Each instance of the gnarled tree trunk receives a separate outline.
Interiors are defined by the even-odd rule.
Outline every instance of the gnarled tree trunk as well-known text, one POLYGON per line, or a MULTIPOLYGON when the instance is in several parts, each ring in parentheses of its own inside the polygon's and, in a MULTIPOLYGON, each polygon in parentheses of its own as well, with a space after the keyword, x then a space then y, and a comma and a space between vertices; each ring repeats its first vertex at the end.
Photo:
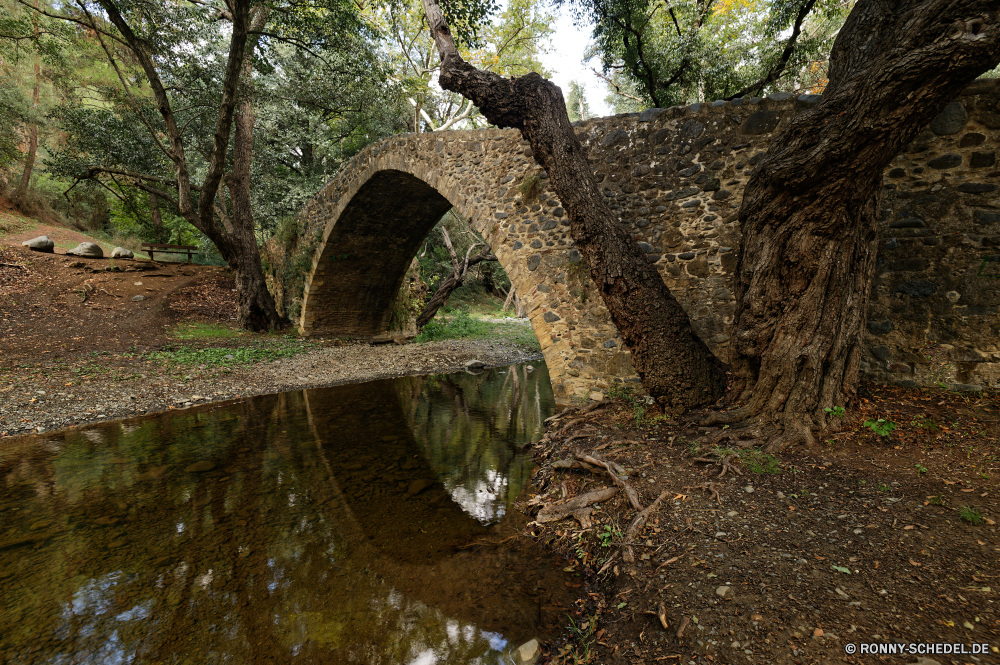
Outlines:
POLYGON ((744 406, 710 417, 710 422, 742 423, 753 427, 772 451, 794 442, 812 442, 812 432, 840 424, 825 408, 849 405, 855 397, 871 280, 877 251, 877 229, 884 168, 968 83, 1000 62, 1000 30, 997 0, 859 0, 841 31, 831 54, 830 82, 819 105, 796 116, 774 141, 748 181, 739 215, 743 236, 738 257, 735 288, 737 306, 730 362, 732 370, 731 398, 744 406))
POLYGON ((724 389, 724 368, 692 329, 689 318, 666 286, 655 267, 646 261, 644 253, 606 204, 591 171, 583 149, 570 124, 560 88, 535 73, 509 79, 480 70, 465 62, 457 51, 436 0, 422 0, 442 64, 439 80, 442 87, 468 97, 488 120, 497 126, 518 128, 532 147, 535 159, 548 171, 552 186, 568 214, 572 237, 589 264, 591 277, 632 355, 632 361, 645 387, 668 411, 679 412, 716 401, 724 389))

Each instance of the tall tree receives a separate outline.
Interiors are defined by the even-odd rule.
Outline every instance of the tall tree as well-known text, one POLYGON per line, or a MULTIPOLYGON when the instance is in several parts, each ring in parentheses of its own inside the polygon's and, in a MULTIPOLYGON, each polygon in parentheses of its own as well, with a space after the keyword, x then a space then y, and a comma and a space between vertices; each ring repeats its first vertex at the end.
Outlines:
MULTIPOLYGON (((28 139, 21 179, 14 193, 14 200, 21 199, 27 192, 36 159, 38 147, 38 120, 28 123, 27 129, 28 139)), ((31 114, 37 116, 42 74, 41 73, 41 55, 37 52, 34 57, 33 68, 33 81, 31 99, 31 114)), ((32 36, 37 41, 40 32, 38 12, 32 14, 32 36)), ((34 1, 34 8, 38 9, 38 1, 34 1)))
MULTIPOLYGON (((483 122, 473 103, 452 92, 440 90, 435 84, 439 66, 434 44, 426 32, 422 6, 414 0, 402 3, 391 3, 383 7, 376 4, 374 13, 390 40, 387 48, 399 79, 406 90, 412 113, 411 131, 447 131, 465 123, 475 125, 483 122)), ((479 4, 482 23, 475 32, 466 28, 458 42, 458 47, 476 67, 507 76, 522 75, 531 71, 544 72, 539 56, 544 50, 544 44, 552 33, 553 16, 546 12, 542 0, 510 0, 499 13, 492 12, 492 3, 475 0, 466 0, 465 4, 471 7, 479 4)), ((451 2, 451 12, 461 6, 451 2)))
POLYGON ((456 47, 437 0, 422 0, 426 16, 441 59, 440 86, 469 98, 489 121, 497 126, 518 128, 531 146, 536 160, 548 171, 553 188, 567 211, 574 240, 589 266, 591 277, 632 355, 633 363, 647 390, 669 410, 680 411, 716 401, 724 387, 722 366, 693 330, 686 314, 669 291, 654 266, 647 262, 641 249, 606 204, 594 178, 583 148, 570 125, 561 89, 535 73, 508 79, 491 72, 479 70, 464 60, 456 47))
POLYGON ((837 30, 846 16, 847 4, 834 0, 681 0, 667 4, 654 0, 572 0, 579 16, 594 24, 592 52, 600 58, 602 75, 626 108, 633 100, 644 106, 666 106, 697 101, 758 95, 775 88, 810 88, 817 72, 825 72, 825 62, 837 30))
MULTIPOLYGON (((994 0, 860 0, 847 20, 833 51, 829 85, 820 104, 792 121, 754 171, 741 208, 743 236, 738 264, 732 396, 746 405, 712 419, 716 422, 750 423, 772 449, 812 437, 811 431, 829 425, 824 408, 846 403, 855 394, 861 339, 875 254, 876 223, 883 167, 970 81, 1000 62, 1000 8, 994 0)), ((657 273, 644 272, 634 244, 612 224, 571 127, 559 89, 535 74, 508 80, 477 70, 460 58, 436 0, 422 0, 442 61, 442 85, 473 99, 492 123, 519 128, 550 177, 571 221, 571 231, 590 263, 591 273, 650 393, 675 408, 697 404, 691 393, 711 394, 719 375, 709 353, 690 341, 690 325, 683 315, 664 316, 677 305, 657 273), (675 387, 661 383, 674 367, 687 364, 688 375, 674 374, 675 387)))
POLYGON ((141 189, 167 204, 210 239, 233 270, 237 287, 237 319, 240 326, 254 330, 276 329, 284 324, 265 285, 255 230, 250 179, 254 150, 253 69, 264 56, 264 44, 289 43, 304 49, 339 39, 350 45, 355 35, 365 32, 352 3, 335 0, 314 0, 305 5, 236 0, 221 2, 178 2, 165 4, 143 1, 126 3, 115 0, 82 1, 45 14, 80 25, 94 35, 117 73, 118 87, 101 91, 114 108, 63 109, 62 118, 76 129, 76 154, 65 151, 56 167, 80 179, 95 179, 111 190, 125 186, 141 189))
POLYGON ((583 86, 578 81, 574 80, 569 83, 569 91, 566 100, 566 105, 569 118, 571 122, 586 120, 592 116, 583 86))
POLYGON ((737 307, 731 355, 733 399, 744 406, 713 418, 714 422, 750 424, 773 451, 795 442, 812 442, 812 432, 839 424, 826 408, 850 403, 855 397, 865 322, 877 248, 877 226, 884 168, 971 80, 1000 63, 1000 4, 993 0, 860 0, 845 23, 832 50, 829 81, 820 104, 798 115, 774 141, 748 181, 740 211, 742 237, 736 272, 737 307))

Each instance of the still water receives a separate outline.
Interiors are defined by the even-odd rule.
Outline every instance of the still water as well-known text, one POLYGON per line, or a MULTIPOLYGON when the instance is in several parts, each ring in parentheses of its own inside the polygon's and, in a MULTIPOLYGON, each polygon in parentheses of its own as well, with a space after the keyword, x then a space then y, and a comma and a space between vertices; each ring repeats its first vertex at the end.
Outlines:
POLYGON ((529 480, 532 465, 523 445, 538 438, 554 404, 544 363, 489 370, 481 374, 433 375, 284 393, 0 442, 0 663, 342 663, 385 664, 506 663, 508 651, 534 636, 546 637, 564 620, 576 586, 560 560, 516 539, 504 542, 525 520, 509 506, 529 480))

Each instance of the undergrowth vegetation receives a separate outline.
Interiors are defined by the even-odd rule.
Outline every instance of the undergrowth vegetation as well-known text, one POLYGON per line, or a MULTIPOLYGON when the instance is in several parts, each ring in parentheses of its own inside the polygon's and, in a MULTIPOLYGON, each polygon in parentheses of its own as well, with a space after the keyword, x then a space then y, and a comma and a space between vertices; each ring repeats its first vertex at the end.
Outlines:
POLYGON ((303 340, 284 335, 285 336, 265 338, 258 343, 239 347, 217 347, 199 348, 187 345, 167 345, 156 351, 148 354, 147 358, 167 364, 217 366, 246 365, 294 356, 309 351, 313 345, 303 340))
POLYGON ((428 323, 414 341, 418 343, 451 339, 504 339, 537 352, 541 350, 540 344, 531 327, 514 322, 490 322, 475 318, 466 310, 455 310, 449 317, 439 316, 428 323))

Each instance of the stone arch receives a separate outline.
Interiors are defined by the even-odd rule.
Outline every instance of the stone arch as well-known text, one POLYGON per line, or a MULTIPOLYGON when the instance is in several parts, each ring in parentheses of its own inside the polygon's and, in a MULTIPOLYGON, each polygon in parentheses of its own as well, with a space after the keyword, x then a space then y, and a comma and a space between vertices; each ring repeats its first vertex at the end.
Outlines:
MULTIPOLYGON (((393 137, 366 149, 327 184, 303 212, 308 227, 322 226, 322 234, 305 287, 299 330, 304 335, 373 338, 385 332, 391 318, 391 307, 413 257, 434 225, 449 208, 455 207, 488 242, 523 300, 535 334, 539 338, 557 396, 566 398, 580 391, 563 384, 572 374, 564 350, 572 341, 562 331, 569 327, 566 307, 586 317, 584 300, 569 303, 556 314, 551 291, 553 282, 566 286, 566 273, 573 258, 566 219, 557 199, 548 190, 545 177, 516 132, 497 130, 393 137), (521 205, 518 186, 528 177, 539 177, 540 193, 531 205, 521 205), (509 229, 521 225, 526 231, 521 240, 508 239, 509 229), (563 237, 558 248, 555 240, 541 241, 561 227, 563 237), (547 233, 531 238, 544 227, 547 233)), ((604 324, 613 336, 618 333, 610 323, 604 324)), ((631 363, 619 362, 628 372, 631 363)))
MULTIPOLYGON (((304 334, 369 336, 387 322, 383 296, 368 301, 366 293, 396 293, 404 269, 438 212, 453 204, 486 239, 520 293, 549 368, 554 393, 561 401, 637 379, 630 357, 597 292, 588 288, 587 271, 569 235, 566 215, 542 176, 540 196, 524 201, 518 189, 528 178, 543 175, 518 131, 496 129, 396 136, 363 149, 304 209, 299 220, 310 235, 323 229, 303 298, 301 329, 304 334), (374 230, 364 254, 389 285, 349 291, 350 271, 337 271, 338 243, 365 228, 374 230), (405 205, 416 210, 413 220, 392 210, 405 205), (367 319, 350 309, 368 307, 375 313, 367 319), (387 212, 365 214, 364 205, 387 212)), ((1000 233, 1000 190, 990 179, 996 169, 1000 130, 995 111, 1000 95, 1000 80, 976 81, 885 172, 886 192, 880 233, 890 240, 879 250, 882 268, 873 285, 862 371, 866 379, 934 386, 938 379, 917 353, 926 343, 924 328, 905 319, 931 320, 938 340, 957 345, 948 354, 958 369, 946 378, 955 386, 1000 387, 1000 355, 995 340, 995 315, 1000 306, 998 291, 987 288, 997 273, 993 251, 1000 233)), ((781 95, 660 109, 584 121, 575 127, 603 195, 687 312, 697 333, 721 359, 727 359, 735 304, 732 282, 740 239, 738 210, 744 186, 773 137, 799 112, 819 102, 818 95, 781 95)))

